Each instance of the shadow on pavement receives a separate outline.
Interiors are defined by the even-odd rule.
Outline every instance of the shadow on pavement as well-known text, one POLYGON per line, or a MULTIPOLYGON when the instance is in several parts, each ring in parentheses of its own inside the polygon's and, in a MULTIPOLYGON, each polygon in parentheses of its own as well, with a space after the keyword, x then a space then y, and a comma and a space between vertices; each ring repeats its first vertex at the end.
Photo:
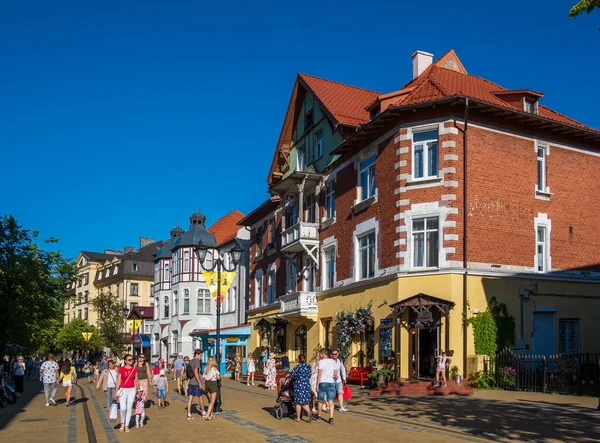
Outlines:
POLYGON ((489 440, 512 439, 532 441, 540 441, 548 439, 564 442, 595 442, 600 441, 599 411, 572 405, 566 405, 538 402, 511 402, 477 398, 454 397, 372 397, 360 395, 352 399, 352 407, 360 407, 364 412, 396 417, 400 419, 411 419, 432 422, 438 425, 464 428, 468 432, 479 435, 484 434, 489 440))
POLYGON ((27 381, 26 379, 24 387, 24 393, 17 399, 16 403, 7 405, 3 408, 0 408, 0 431, 4 429, 13 419, 18 418, 18 415, 25 412, 28 405, 33 401, 44 401, 37 396, 41 393, 43 398, 43 387, 41 383, 36 381, 27 381))

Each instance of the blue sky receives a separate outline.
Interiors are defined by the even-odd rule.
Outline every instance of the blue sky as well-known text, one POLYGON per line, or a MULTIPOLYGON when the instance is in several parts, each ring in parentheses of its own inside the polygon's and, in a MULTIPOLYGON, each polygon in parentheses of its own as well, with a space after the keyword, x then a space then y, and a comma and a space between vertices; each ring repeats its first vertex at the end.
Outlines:
POLYGON ((76 1, 34 1, 3 2, 0 22, 0 155, 2 183, 0 214, 11 213, 27 228, 40 230, 42 236, 61 238, 60 248, 70 257, 80 250, 122 249, 124 245, 137 246, 139 236, 166 238, 178 218, 185 229, 197 202, 210 223, 235 207, 246 214, 266 198, 266 177, 297 71, 384 92, 398 89, 411 77, 411 54, 418 49, 440 55, 454 47, 467 70, 510 88, 529 88, 544 92, 543 104, 599 129, 597 74, 600 70, 600 11, 569 21, 571 1, 443 2, 337 2, 323 1, 285 2, 202 2, 76 1))

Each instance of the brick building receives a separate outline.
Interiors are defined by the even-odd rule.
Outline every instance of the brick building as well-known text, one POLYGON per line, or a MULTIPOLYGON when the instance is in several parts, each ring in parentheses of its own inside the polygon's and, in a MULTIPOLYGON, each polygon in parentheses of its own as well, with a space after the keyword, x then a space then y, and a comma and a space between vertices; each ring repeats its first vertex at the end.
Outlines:
POLYGON ((413 55, 413 77, 402 89, 384 94, 301 74, 297 78, 268 177, 269 192, 274 196, 240 222, 252 229, 249 316, 253 329, 249 344, 257 350, 269 343, 292 360, 302 351, 312 356, 319 346, 336 346, 335 312, 371 305, 375 319, 374 329, 354 338, 348 366, 392 361, 400 377, 428 377, 432 370, 432 357, 443 350, 453 350, 453 360, 463 373, 472 371, 477 363, 472 327, 465 328, 462 321, 485 311, 493 300, 504 304, 517 323, 515 349, 544 355, 599 349, 600 328, 593 315, 600 307, 600 235, 597 218, 600 196, 595 190, 600 181, 600 132, 541 105, 542 93, 527 89, 509 90, 467 72, 453 49, 434 62, 431 54, 418 51, 413 55))

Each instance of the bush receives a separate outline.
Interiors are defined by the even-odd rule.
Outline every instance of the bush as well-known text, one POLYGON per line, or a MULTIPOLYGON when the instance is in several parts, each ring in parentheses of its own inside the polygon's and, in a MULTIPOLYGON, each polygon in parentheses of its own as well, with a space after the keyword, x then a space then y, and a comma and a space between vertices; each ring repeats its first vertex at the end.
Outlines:
POLYGON ((489 372, 483 371, 479 371, 469 376, 469 383, 471 387, 481 389, 497 389, 496 382, 494 374, 489 372))

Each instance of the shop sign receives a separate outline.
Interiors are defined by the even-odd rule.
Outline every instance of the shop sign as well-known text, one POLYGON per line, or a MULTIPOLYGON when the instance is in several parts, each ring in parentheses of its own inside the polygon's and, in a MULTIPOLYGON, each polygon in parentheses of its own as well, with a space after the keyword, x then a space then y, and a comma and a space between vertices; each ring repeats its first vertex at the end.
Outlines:
POLYGON ((393 319, 391 318, 382 318, 384 319, 380 319, 380 323, 384 325, 387 325, 392 323, 393 319))
POLYGON ((238 337, 232 336, 228 336, 230 337, 226 337, 226 342, 229 343, 237 343, 238 341, 238 337))

